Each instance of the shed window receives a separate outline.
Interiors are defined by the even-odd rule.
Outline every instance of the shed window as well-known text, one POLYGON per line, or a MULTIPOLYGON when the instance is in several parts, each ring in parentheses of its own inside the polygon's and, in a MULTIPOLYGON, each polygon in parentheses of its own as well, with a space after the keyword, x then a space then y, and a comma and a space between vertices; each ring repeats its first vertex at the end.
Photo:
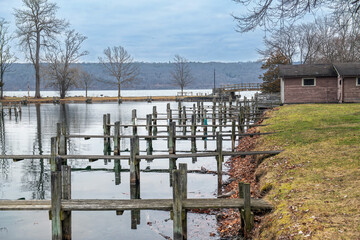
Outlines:
POLYGON ((303 86, 315 86, 315 78, 303 78, 303 86))
POLYGON ((360 86, 360 77, 356 79, 356 86, 360 86))

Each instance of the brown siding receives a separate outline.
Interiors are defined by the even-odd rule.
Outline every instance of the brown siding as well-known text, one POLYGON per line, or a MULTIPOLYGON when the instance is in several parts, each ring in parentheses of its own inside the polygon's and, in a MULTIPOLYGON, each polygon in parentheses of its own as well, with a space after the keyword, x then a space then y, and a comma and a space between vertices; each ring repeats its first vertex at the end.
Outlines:
POLYGON ((344 102, 360 102, 360 86, 356 86, 356 78, 354 77, 352 78, 344 78, 344 102))
POLYGON ((316 77, 316 86, 302 86, 302 78, 285 78, 284 81, 285 96, 284 103, 318 103, 337 102, 337 77, 316 77))

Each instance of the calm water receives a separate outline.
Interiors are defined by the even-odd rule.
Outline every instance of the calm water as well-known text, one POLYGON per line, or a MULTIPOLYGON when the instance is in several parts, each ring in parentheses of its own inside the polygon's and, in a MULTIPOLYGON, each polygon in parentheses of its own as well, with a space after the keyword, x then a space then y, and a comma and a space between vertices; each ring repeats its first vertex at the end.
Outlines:
MULTIPOLYGON (((170 89, 170 90, 121 90, 121 96, 127 97, 132 96, 176 96, 181 91, 179 90, 170 89)), ((93 90, 88 92, 88 97, 99 97, 103 96, 116 97, 118 93, 117 90, 93 90)), ((28 91, 5 91, 3 95, 13 97, 11 96, 21 97, 28 96, 28 91)), ((209 94, 213 93, 211 89, 200 89, 188 90, 188 89, 183 92, 189 93, 193 93, 194 95, 199 94, 209 94)), ((48 97, 59 96, 59 92, 55 91, 41 91, 41 97, 48 97)), ((67 96, 85 96, 85 91, 75 90, 77 91, 69 91, 67 96)), ((35 94, 34 90, 29 92, 30 97, 33 97, 35 94)))
MULTIPOLYGON (((50 138, 56 135, 56 122, 63 122, 67 123, 67 132, 71 134, 102 134, 102 114, 111 113, 111 122, 120 120, 124 124, 131 122, 131 109, 137 109, 139 119, 151 113, 153 104, 157 106, 159 112, 165 112, 166 103, 159 102, 147 103, 127 102, 120 105, 113 103, 54 105, 50 104, 23 106, 21 120, 5 116, 0 121, 0 132, 1 154, 50 154, 50 138)), ((138 230, 131 230, 131 224, 130 211, 125 211, 122 216, 117 216, 115 211, 101 212, 72 212, 72 225, 73 239, 112 239, 116 238, 137 239, 164 239, 164 235, 172 237, 172 223, 169 212, 159 211, 141 211, 141 224, 137 226, 138 230)), ((0 160, 0 199, 50 199, 50 174, 48 160, 26 160, 14 163, 10 160, 0 160)), ((115 185, 115 175, 113 171, 113 161, 106 163, 102 160, 91 163, 86 160, 70 160, 68 164, 79 171, 72 171, 72 199, 84 198, 103 199, 130 199, 129 172, 121 173, 121 185, 115 185), (100 171, 85 171, 87 166, 100 171)), ((51 239, 51 223, 48 219, 48 211, 0 211, 0 239, 51 239)), ((147 173, 141 172, 141 199, 162 198, 172 198, 172 190, 169 185, 169 173, 147 173)), ((217 185, 217 177, 209 174, 188 174, 188 198, 194 198, 215 197, 217 185)), ((190 213, 188 217, 188 231, 189 239, 208 239, 210 232, 216 232, 216 217, 190 213)), ((68 154, 103 154, 103 139, 70 139, 68 143, 68 154)), ((180 159, 177 163, 188 163, 188 169, 199 169, 203 167, 210 170, 216 170, 216 159, 212 158, 200 158, 193 164, 191 159, 180 159)), ((141 161, 141 169, 168 169, 168 159, 150 162, 141 161)), ((153 142, 154 150, 167 150, 167 142, 163 140, 157 140, 153 142)), ((190 141, 178 141, 177 146, 177 151, 190 150, 190 141)), ((215 150, 215 141, 208 140, 206 149, 215 150)), ((121 140, 121 149, 129 148, 129 139, 121 140)), ((204 143, 201 139, 197 143, 198 150, 204 150, 204 143)), ((140 141, 140 150, 146 150, 146 141, 140 141)), ((128 161, 121 161, 122 168, 129 168, 128 161)), ((230 141, 224 141, 224 149, 230 149, 230 141)), ((131 134, 132 129, 123 129, 123 134, 131 134)), ((139 128, 139 134, 145 134, 145 128, 139 128)), ((178 103, 172 102, 171 107, 176 108, 178 103)), ((185 105, 192 106, 192 102, 185 105)), ((158 124, 166 124, 164 121, 158 124)))

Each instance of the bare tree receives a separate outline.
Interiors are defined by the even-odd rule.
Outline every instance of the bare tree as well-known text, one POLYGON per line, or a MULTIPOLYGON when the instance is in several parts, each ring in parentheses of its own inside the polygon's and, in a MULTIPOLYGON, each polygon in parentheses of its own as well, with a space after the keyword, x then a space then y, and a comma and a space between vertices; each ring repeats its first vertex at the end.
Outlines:
POLYGON ((137 80, 139 73, 138 66, 134 63, 133 59, 129 53, 121 46, 115 46, 111 48, 109 47, 104 50, 104 58, 100 57, 98 58, 100 63, 104 64, 103 65, 110 75, 114 77, 117 81, 107 81, 103 80, 104 82, 112 84, 116 84, 118 88, 118 98, 122 97, 120 93, 121 85, 125 84, 129 84, 137 80))
POLYGON ((272 32, 274 33, 268 38, 264 38, 265 50, 258 50, 258 53, 263 56, 262 60, 266 60, 269 58, 273 58, 273 54, 276 52, 279 55, 281 55, 285 57, 291 62, 295 59, 297 52, 297 45, 298 37, 296 31, 294 31, 294 26, 290 25, 291 26, 285 26, 283 29, 272 32))
POLYGON ((15 15, 17 29, 16 34, 20 41, 20 45, 27 54, 28 61, 31 61, 35 69, 35 76, 36 88, 35 97, 40 99, 40 53, 42 47, 47 48, 51 47, 56 39, 56 35, 61 33, 68 25, 65 20, 57 19, 55 15, 58 8, 56 3, 51 3, 46 0, 22 0, 25 9, 15 9, 14 17, 15 15))
POLYGON ((174 84, 180 86, 181 90, 181 94, 183 97, 183 91, 184 87, 188 86, 193 80, 190 67, 186 58, 182 57, 179 55, 175 55, 174 60, 174 69, 171 73, 172 77, 172 80, 174 84))
POLYGON ((301 1, 297 0, 232 0, 244 6, 247 6, 248 10, 245 14, 238 16, 232 15, 238 24, 238 31, 243 32, 247 32, 253 30, 257 27, 261 26, 267 29, 273 29, 283 21, 284 22, 292 23, 309 13, 313 13, 320 8, 327 8, 331 10, 333 14, 341 13, 351 19, 355 19, 359 17, 360 9, 360 0, 305 0, 301 1))
POLYGON ((73 64, 78 62, 79 58, 83 56, 88 54, 88 52, 80 50, 82 43, 88 38, 78 33, 73 30, 68 30, 65 35, 65 40, 63 46, 60 43, 59 46, 53 48, 47 52, 46 57, 47 65, 44 69, 44 76, 46 83, 46 87, 53 87, 58 90, 59 90, 61 98, 65 98, 67 91, 73 86, 77 86, 79 78, 79 69, 73 65, 73 64))
POLYGON ((80 83, 85 89, 85 95, 86 99, 88 95, 88 89, 92 87, 94 83, 95 77, 94 78, 93 74, 89 74, 89 73, 83 70, 80 70, 80 83))
POLYGON ((11 38, 8 34, 8 22, 4 21, 6 20, 2 18, 0 18, 0 87, 1 89, 0 98, 3 99, 4 76, 5 73, 11 70, 12 65, 17 59, 14 54, 13 55, 10 51, 9 41, 10 43, 11 38))
POLYGON ((297 39, 297 43, 299 52, 300 63, 312 64, 316 62, 317 61, 317 57, 319 53, 320 47, 324 39, 318 34, 316 26, 313 22, 308 24, 300 24, 302 25, 296 27, 295 31, 298 37, 297 39))

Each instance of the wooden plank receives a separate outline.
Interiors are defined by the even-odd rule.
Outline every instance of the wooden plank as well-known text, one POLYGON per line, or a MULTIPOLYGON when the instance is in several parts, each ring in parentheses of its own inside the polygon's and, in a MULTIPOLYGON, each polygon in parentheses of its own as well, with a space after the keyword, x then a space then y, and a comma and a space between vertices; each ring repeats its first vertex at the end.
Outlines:
MULTIPOLYGON (((216 152, 207 152, 203 153, 199 153, 179 154, 175 154, 153 155, 140 155, 135 158, 139 159, 156 159, 175 158, 179 158, 202 157, 209 157, 216 156, 219 154, 216 152)), ((87 159, 91 160, 104 159, 118 159, 123 160, 130 159, 130 155, 120 155, 122 156, 116 155, 59 155, 63 159, 87 159)), ((282 150, 278 150, 274 151, 261 151, 239 152, 234 152, 224 151, 222 156, 231 156, 248 155, 271 154, 278 154, 282 152, 282 150)), ((50 159, 52 155, 0 155, 0 159, 50 159)))
MULTIPOLYGON (((122 210, 172 210, 172 199, 141 199, 125 200, 103 199, 102 200, 96 199, 73 199, 69 200, 62 200, 61 206, 64 211, 99 211, 122 210)), ((213 198, 209 199, 203 198, 205 199, 183 199, 183 207, 187 209, 198 209, 221 208, 244 208, 244 203, 243 199, 229 199, 213 198)), ((51 205, 49 200, 0 200, 0 210, 51 210, 51 205)), ((251 199, 251 211, 263 211, 272 209, 272 205, 268 202, 262 199, 251 199)))

